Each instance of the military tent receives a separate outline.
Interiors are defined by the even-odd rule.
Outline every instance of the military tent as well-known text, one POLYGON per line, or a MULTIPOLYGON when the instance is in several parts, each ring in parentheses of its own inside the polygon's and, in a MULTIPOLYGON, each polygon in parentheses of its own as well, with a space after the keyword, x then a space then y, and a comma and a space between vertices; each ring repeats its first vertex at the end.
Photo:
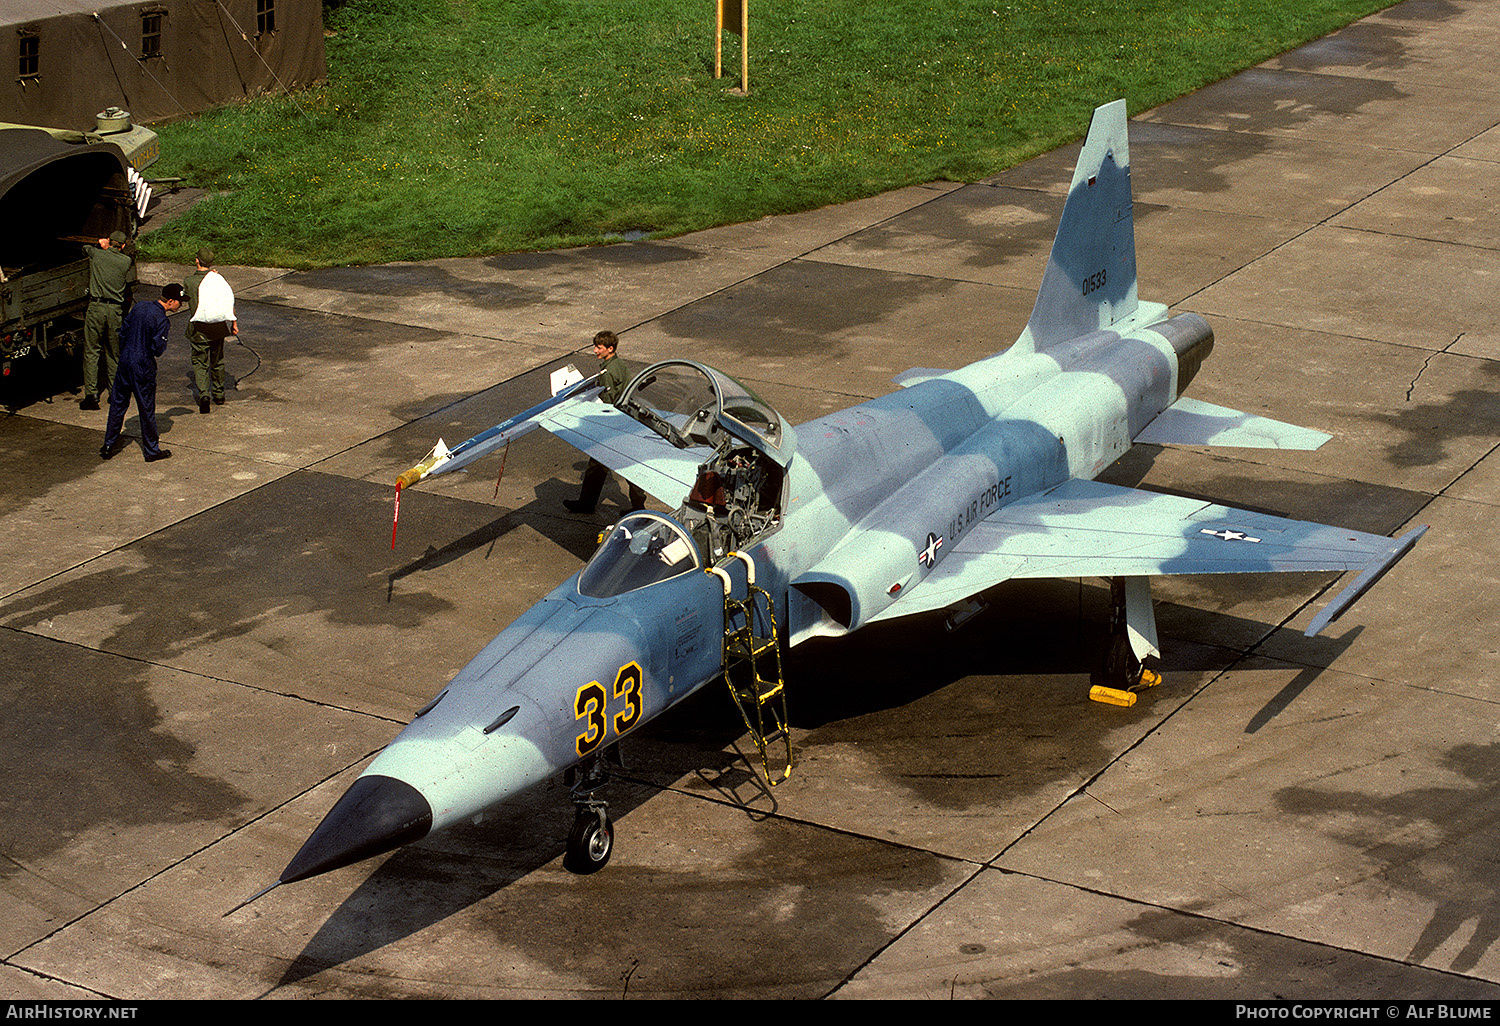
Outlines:
POLYGON ((147 122, 189 114, 259 94, 306 87, 326 77, 321 0, 150 0, 128 3, 117 0, 6 0, 0 8, 0 57, 8 60, 13 74, 0 76, 0 121, 75 129, 92 127, 96 113, 114 105, 128 110, 136 122, 147 122))

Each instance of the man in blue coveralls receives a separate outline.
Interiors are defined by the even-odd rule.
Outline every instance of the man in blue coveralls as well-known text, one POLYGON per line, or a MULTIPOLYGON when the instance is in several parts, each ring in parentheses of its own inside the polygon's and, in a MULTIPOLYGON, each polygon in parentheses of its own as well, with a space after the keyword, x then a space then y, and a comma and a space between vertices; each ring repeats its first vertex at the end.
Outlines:
POLYGON ((120 330, 120 350, 118 367, 111 392, 105 441, 100 450, 100 458, 107 460, 113 456, 130 398, 134 395, 141 425, 142 445, 146 463, 171 458, 172 451, 160 448, 155 413, 157 359, 166 349, 169 325, 167 315, 180 309, 184 293, 180 284, 172 283, 164 287, 160 300, 137 302, 125 317, 120 330))

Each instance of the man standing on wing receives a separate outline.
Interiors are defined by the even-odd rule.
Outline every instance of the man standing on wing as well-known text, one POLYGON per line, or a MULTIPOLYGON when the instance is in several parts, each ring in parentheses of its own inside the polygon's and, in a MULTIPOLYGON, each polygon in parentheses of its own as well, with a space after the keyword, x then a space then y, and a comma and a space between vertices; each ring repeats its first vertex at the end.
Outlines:
MULTIPOLYGON (((612 331, 601 331, 594 338, 594 353, 600 362, 599 383, 603 389, 599 397, 603 402, 615 403, 621 396, 629 380, 629 372, 624 362, 617 356, 618 338, 612 331)), ((564 500, 564 506, 571 512, 585 514, 594 512, 609 470, 605 465, 591 458, 582 480, 580 496, 575 500, 564 500)), ((631 511, 645 508, 646 493, 635 483, 627 481, 631 511)))

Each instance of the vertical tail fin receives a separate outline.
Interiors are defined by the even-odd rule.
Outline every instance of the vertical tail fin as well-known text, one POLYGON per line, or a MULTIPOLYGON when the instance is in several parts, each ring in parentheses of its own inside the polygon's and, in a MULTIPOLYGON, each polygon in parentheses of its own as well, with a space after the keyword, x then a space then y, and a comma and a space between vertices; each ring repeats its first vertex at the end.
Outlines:
POLYGON ((1125 101, 1121 99, 1096 108, 1077 165, 1038 296, 1026 327, 1013 349, 1032 351, 1109 326, 1133 314, 1137 308, 1137 279, 1125 101))

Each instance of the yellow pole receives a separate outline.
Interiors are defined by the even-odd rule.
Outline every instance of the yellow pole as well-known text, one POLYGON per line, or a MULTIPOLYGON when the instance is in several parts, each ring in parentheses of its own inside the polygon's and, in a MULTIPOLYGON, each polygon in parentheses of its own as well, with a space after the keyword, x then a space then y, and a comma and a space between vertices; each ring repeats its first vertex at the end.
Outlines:
POLYGON ((716 7, 715 59, 715 68, 714 75, 716 79, 722 77, 722 38, 724 30, 724 8, 725 0, 717 0, 716 7))
POLYGON ((741 81, 740 88, 743 93, 748 93, 748 52, 749 48, 748 29, 748 0, 740 0, 741 9, 740 14, 741 35, 742 39, 741 46, 741 81))
POLYGON ((738 90, 731 90, 743 94, 748 93, 748 0, 738 0, 739 8, 737 12, 732 7, 728 8, 726 18, 726 6, 736 0, 717 0, 716 8, 715 59, 715 79, 722 77, 722 53, 723 35, 727 30, 741 35, 741 82, 738 90))

